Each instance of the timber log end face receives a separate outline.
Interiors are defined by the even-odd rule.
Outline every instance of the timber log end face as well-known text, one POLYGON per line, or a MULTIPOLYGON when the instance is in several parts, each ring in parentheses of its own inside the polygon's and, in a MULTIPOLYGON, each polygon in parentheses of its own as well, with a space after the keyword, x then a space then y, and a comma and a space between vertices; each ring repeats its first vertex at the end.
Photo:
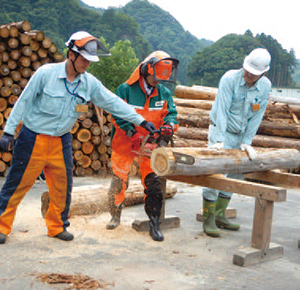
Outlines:
POLYGON ((155 167, 155 168, 158 172, 163 173, 166 169, 167 171, 168 165, 168 161, 165 156, 161 154, 157 154, 155 157, 154 163, 155 167))

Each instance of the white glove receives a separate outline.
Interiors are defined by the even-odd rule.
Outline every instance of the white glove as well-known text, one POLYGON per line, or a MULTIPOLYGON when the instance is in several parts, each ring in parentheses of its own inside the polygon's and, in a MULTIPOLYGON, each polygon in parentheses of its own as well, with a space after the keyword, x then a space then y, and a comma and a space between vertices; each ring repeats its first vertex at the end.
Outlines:
POLYGON ((257 154, 254 148, 250 145, 245 144, 241 144, 240 147, 240 148, 242 151, 246 151, 250 160, 254 160, 257 156, 257 154))
POLYGON ((224 148, 224 143, 220 142, 218 142, 208 147, 210 149, 214 149, 219 150, 224 148))

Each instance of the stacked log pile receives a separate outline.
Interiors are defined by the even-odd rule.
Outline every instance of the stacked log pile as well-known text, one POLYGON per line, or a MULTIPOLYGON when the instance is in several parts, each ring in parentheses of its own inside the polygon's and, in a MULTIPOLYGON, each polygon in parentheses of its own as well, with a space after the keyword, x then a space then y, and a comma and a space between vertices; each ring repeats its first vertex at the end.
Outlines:
MULTIPOLYGON (((0 26, 0 136, 2 136, 5 125, 13 106, 16 102, 23 89, 31 76, 40 66, 46 63, 59 62, 63 60, 63 56, 58 50, 57 46, 41 31, 31 30, 31 25, 29 21, 23 21, 21 22, 8 24, 0 26)), ((9 167, 12 157, 12 152, 0 152, 0 174, 4 176, 9 167)), ((17 133, 18 133, 22 125, 20 124, 17 129, 17 133)))
POLYGON ((76 176, 90 176, 94 174, 106 175, 110 168, 110 159, 112 151, 111 142, 111 132, 112 128, 111 115, 95 106, 91 103, 89 103, 89 108, 87 113, 82 113, 81 115, 74 125, 71 131, 73 138, 72 142, 74 165, 73 171, 76 176))
MULTIPOLYGON (((63 54, 59 52, 56 44, 41 31, 31 29, 31 25, 29 21, 21 21, 23 22, 9 24, 0 26, 0 137, 2 136, 5 125, 13 106, 32 75, 42 64, 60 62, 64 60, 63 54)), ((112 124, 110 115, 91 104, 90 103, 88 112, 82 114, 75 124, 71 132, 73 137, 72 144, 74 161, 73 174, 79 176, 89 176, 93 174, 106 174, 109 170, 110 166, 111 144, 111 134, 112 124)), ((12 152, 0 152, 0 175, 5 175, 11 163, 12 156, 12 152)), ((21 128, 23 124, 20 124, 17 129, 16 138, 21 128)))
MULTIPOLYGON (((175 90, 175 96, 174 101, 177 107, 178 115, 177 119, 180 126, 174 137, 176 147, 207 147, 208 128, 210 123, 209 113, 215 98, 217 92, 217 88, 213 88, 198 86, 189 87, 181 86, 177 86, 175 90)), ((276 97, 273 96, 269 102, 264 116, 260 126, 252 144, 254 147, 290 149, 296 149, 300 150, 300 125, 299 121, 300 117, 300 102, 297 100, 284 103, 280 102, 276 102, 276 97)))

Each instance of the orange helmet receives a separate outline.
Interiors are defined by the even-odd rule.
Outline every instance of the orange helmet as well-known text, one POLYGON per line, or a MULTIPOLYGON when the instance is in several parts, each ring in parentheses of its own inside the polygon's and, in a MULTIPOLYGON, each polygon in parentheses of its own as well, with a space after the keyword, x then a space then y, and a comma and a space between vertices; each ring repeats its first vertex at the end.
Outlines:
POLYGON ((176 83, 177 73, 177 68, 180 60, 171 57, 166 53, 162 51, 155 51, 148 56, 142 63, 140 63, 126 83, 130 85, 137 81, 141 75, 145 77, 152 75, 155 81, 162 81, 176 83))

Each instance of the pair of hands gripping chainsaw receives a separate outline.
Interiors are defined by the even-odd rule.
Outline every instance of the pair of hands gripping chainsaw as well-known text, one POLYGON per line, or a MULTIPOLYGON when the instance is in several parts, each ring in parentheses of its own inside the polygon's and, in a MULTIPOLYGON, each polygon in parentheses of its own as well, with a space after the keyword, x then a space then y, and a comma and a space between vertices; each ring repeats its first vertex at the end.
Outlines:
MULTIPOLYGON (((246 144, 242 144, 241 143, 240 148, 242 151, 246 151, 250 160, 254 160, 257 156, 257 154, 255 150, 251 145, 246 144)), ((218 142, 213 145, 209 146, 210 149, 214 149, 219 150, 224 148, 224 143, 220 142, 218 142)))
POLYGON ((172 138, 174 131, 173 127, 169 124, 163 124, 165 125, 161 126, 159 130, 156 130, 151 132, 145 137, 141 134, 137 132, 134 133, 131 138, 132 148, 132 152, 133 152, 139 155, 142 155, 150 157, 152 152, 156 147, 167 146, 168 142, 171 141, 172 143, 172 138))

